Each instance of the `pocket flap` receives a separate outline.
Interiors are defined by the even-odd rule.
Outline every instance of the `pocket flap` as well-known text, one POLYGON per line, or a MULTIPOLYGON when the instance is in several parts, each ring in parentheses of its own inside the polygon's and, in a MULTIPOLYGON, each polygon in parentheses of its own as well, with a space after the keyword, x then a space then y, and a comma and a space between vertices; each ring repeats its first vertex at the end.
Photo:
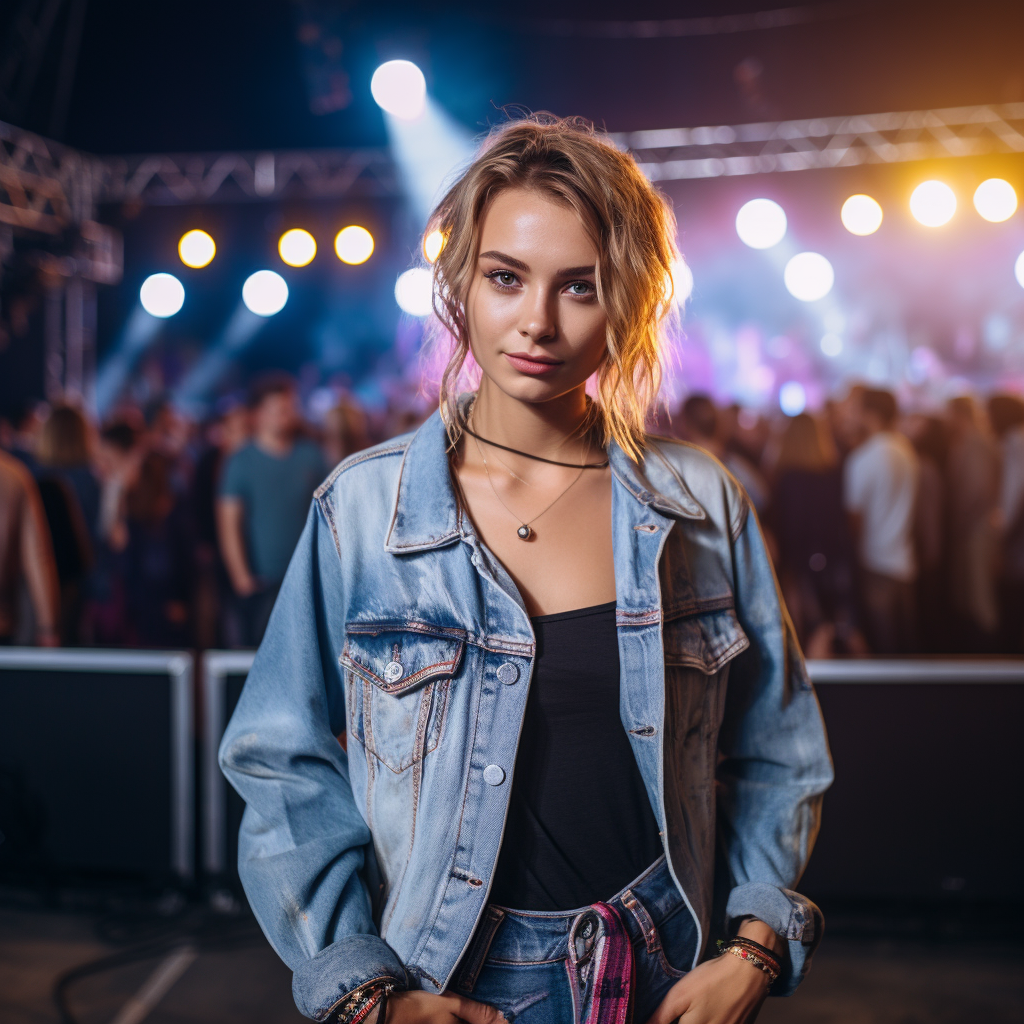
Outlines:
POLYGON ((345 645, 339 660, 341 664, 383 691, 390 694, 402 694, 434 679, 453 676, 457 671, 463 655, 465 641, 458 637, 426 634, 391 628, 379 629, 362 624, 348 627, 345 645))
POLYGON ((663 626, 663 640, 666 665, 695 667, 705 674, 712 675, 739 653, 749 647, 750 641, 741 626, 732 608, 721 608, 713 610, 696 611, 665 622, 663 626))

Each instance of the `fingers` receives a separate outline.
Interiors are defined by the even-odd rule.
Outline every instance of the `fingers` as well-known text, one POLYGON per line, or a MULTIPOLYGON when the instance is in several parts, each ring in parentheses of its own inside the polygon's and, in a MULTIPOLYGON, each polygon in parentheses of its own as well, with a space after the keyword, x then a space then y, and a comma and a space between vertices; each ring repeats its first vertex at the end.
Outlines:
POLYGON ((450 1004, 449 1008, 455 1016, 468 1024, 506 1024, 503 1014, 495 1007, 449 992, 444 992, 441 997, 450 1004))

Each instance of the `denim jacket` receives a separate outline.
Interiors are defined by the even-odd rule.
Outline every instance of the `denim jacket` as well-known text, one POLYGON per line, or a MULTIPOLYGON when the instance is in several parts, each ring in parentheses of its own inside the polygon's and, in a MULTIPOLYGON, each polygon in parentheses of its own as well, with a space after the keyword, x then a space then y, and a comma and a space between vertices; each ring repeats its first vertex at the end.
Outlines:
MULTIPOLYGON (((247 804, 240 833, 239 871, 251 905, 272 946, 292 969, 295 1003, 306 1016, 322 1021, 350 990, 377 977, 433 992, 445 989, 485 907, 502 837, 535 650, 530 618, 512 579, 480 540, 455 497, 442 420, 436 411, 420 429, 343 460, 317 491, 266 632, 220 748, 221 768, 247 804)), ((659 826, 671 873, 701 936, 694 966, 736 917, 755 915, 788 940, 784 971, 774 991, 792 992, 821 936, 822 918, 813 903, 793 891, 817 833, 822 795, 833 776, 821 715, 756 520, 742 489, 716 460, 693 445, 653 438, 639 467, 614 443, 609 444, 620 679, 620 716, 659 826)))

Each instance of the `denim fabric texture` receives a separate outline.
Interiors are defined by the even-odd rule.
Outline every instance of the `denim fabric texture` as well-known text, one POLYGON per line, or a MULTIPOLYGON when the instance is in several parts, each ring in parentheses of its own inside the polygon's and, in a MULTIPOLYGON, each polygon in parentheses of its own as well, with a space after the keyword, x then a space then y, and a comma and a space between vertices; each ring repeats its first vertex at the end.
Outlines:
MULTIPOLYGON (((379 975, 436 993, 446 988, 484 913, 502 835, 536 644, 527 610, 511 578, 480 540, 456 499, 448 462, 446 430, 437 412, 415 431, 344 460, 317 491, 259 651, 220 747, 221 768, 247 804, 240 833, 239 870, 249 901, 272 945, 292 969, 295 1001, 305 1015, 322 1021, 349 990, 379 975)), ((687 969, 741 916, 755 915, 789 940, 783 975, 772 991, 790 993, 804 975, 822 931, 818 908, 794 892, 817 832, 822 794, 833 776, 821 714, 754 515, 740 486, 714 458, 692 445, 653 437, 641 466, 611 442, 612 522, 620 664, 620 715, 663 838, 665 864, 696 935, 687 969)))
MULTIPOLYGON (((511 1024, 578 1024, 587 1019, 583 1011, 581 974, 601 924, 588 907, 556 912, 521 911, 489 904, 484 918, 485 926, 479 929, 454 976, 452 990, 499 1008, 511 1024)), ((697 953, 697 929, 662 857, 608 901, 617 911, 633 949, 633 1021, 644 1024, 673 985, 689 971, 697 953)))

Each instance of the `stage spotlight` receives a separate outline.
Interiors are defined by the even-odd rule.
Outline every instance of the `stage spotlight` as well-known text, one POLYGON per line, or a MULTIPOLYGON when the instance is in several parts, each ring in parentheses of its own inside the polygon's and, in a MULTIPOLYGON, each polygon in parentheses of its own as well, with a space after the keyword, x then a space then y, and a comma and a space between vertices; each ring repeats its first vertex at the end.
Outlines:
POLYGON ((308 231, 298 228, 287 230, 281 237, 278 246, 281 259, 290 266, 299 268, 308 265, 315 257, 317 250, 316 240, 308 231))
POLYGON ((404 312, 417 317, 427 317, 432 311, 433 274, 425 268, 413 268, 404 272, 398 277, 395 287, 395 297, 398 304, 404 312))
POLYGON ((791 295, 804 302, 816 301, 826 296, 831 290, 834 283, 834 271, 828 260, 820 254, 812 252, 805 252, 794 256, 787 263, 784 272, 784 283, 791 295))
POLYGON ((831 358, 835 358, 841 354, 843 347, 842 339, 836 334, 830 332, 823 335, 820 341, 820 348, 823 354, 831 358))
POLYGON ((174 315, 181 309, 184 302, 185 292, 182 284, 176 277, 168 273, 158 273, 146 278, 140 289, 140 301, 146 312, 155 317, 166 318, 174 315))
POLYGON ((769 199, 760 198, 749 201, 741 207, 736 218, 736 230, 741 240, 751 248, 760 249, 770 248, 779 243, 786 234, 787 226, 787 219, 784 211, 780 205, 769 199))
POLYGON ((289 293, 287 284, 279 274, 270 270, 262 270, 254 273, 245 281, 242 291, 243 303, 253 313, 262 317, 269 317, 279 312, 286 304, 289 293))
POLYGON ((387 113, 402 120, 415 120, 423 113, 426 105, 426 83, 422 71, 412 62, 405 60, 393 60, 380 65, 373 74, 371 81, 371 92, 376 103, 387 113))
POLYGON ((1015 263, 1014 270, 1015 278, 1022 288, 1024 288, 1024 251, 1018 257, 1015 263))
POLYGON ((869 196, 862 194, 858 194, 849 197, 842 206, 841 213, 841 220, 846 229, 855 235, 864 236, 872 234, 880 227, 883 217, 883 211, 878 202, 869 196))
POLYGON ((181 261, 190 268, 198 269, 207 266, 212 260, 216 253, 216 246, 212 237, 205 231, 198 229, 187 231, 179 241, 178 251, 181 261))
POLYGON ((366 262, 374 251, 374 240, 372 234, 365 228, 355 225, 351 225, 342 229, 335 238, 335 250, 339 259, 350 265, 357 265, 366 262))
POLYGON ((940 227, 949 222, 956 211, 957 201, 953 190, 942 181, 932 180, 921 183, 913 192, 909 201, 912 214, 922 225, 930 227, 940 227))
POLYGON ((445 235, 439 230, 432 230, 424 237, 423 244, 423 252, 426 260, 433 265, 443 249, 446 242, 445 235))
POLYGON ((1011 184, 1003 179, 991 178, 981 183, 974 194, 974 204, 977 211, 985 220, 996 223, 1009 219, 1017 209, 1018 201, 1016 193, 1011 184))
POLYGON ((795 417, 804 411, 806 407, 806 393, 802 384, 797 381, 789 380, 781 386, 779 394, 779 405, 784 414, 791 417, 795 417))

